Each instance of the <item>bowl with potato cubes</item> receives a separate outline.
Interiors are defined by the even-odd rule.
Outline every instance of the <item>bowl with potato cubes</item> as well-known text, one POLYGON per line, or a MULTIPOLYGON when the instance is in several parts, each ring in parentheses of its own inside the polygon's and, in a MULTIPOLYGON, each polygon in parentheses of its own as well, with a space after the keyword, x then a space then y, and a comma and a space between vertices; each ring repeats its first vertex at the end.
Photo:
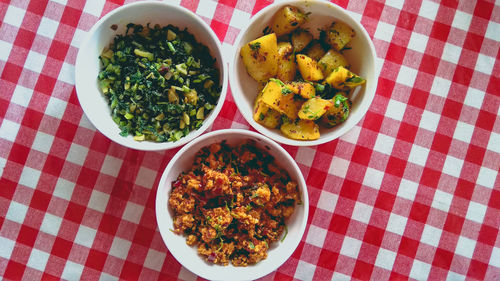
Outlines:
POLYGON ((310 146, 322 144, 338 138, 356 125, 366 113, 374 97, 377 86, 378 76, 376 65, 376 53, 372 41, 363 26, 346 11, 335 4, 321 1, 301 1, 293 0, 276 3, 268 6, 252 17, 247 26, 241 30, 235 42, 233 56, 230 62, 230 83, 235 102, 243 116, 257 131, 283 144, 298 146, 310 146))

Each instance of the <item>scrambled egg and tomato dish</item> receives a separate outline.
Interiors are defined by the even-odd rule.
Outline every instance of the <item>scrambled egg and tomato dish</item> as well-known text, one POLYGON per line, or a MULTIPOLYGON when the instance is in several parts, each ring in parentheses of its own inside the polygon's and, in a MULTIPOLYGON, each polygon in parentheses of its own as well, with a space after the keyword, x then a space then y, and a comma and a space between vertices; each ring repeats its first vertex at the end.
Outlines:
POLYGON ((204 147, 197 153, 192 169, 183 173, 173 183, 172 191, 169 198, 169 205, 174 213, 174 233, 186 235, 186 243, 191 246, 197 246, 198 253, 208 261, 216 264, 227 265, 231 262, 234 266, 245 266, 256 263, 266 258, 270 244, 286 237, 287 229, 284 221, 293 214, 296 203, 301 204, 297 183, 290 178, 286 171, 279 167, 269 153, 256 147, 254 143, 249 141, 234 147, 229 146, 223 142, 204 147))

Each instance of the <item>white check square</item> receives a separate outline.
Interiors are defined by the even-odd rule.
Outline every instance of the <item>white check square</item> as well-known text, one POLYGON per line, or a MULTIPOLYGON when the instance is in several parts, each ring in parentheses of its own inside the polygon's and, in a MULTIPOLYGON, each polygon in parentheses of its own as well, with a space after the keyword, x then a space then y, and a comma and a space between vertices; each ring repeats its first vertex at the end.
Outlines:
POLYGON ((308 147, 299 147, 295 159, 298 163, 300 163, 309 167, 311 167, 315 156, 316 151, 315 150, 308 147))
POLYGON ((34 149, 44 153, 48 154, 51 148, 54 138, 54 136, 38 131, 35 137, 34 141, 32 145, 32 149, 34 149))
POLYGON ((405 85, 409 87, 413 87, 418 71, 415 69, 402 65, 396 79, 396 82, 400 84, 405 85))
POLYGON ((25 166, 22 171, 20 178, 19 183, 28 187, 35 189, 38 183, 39 179, 41 175, 41 171, 25 166))
POLYGON ((385 5, 387 5, 400 10, 402 9, 404 4, 404 0, 387 0, 385 3, 385 5))
POLYGON ((216 10, 217 6, 217 3, 213 1, 209 0, 207 1, 200 1, 197 8, 196 13, 197 14, 201 16, 203 16, 207 18, 212 19, 216 10))
POLYGON ((442 78, 436 76, 433 82, 430 92, 435 95, 437 96, 444 97, 446 98, 450 89, 451 83, 449 80, 442 78))
POLYGON ((58 119, 62 119, 63 116, 67 105, 67 102, 60 99, 54 97, 50 97, 49 101, 45 110, 45 114, 54 117, 58 119))
POLYGON ((391 213, 388 221, 386 229, 391 232, 401 235, 403 235, 406 226, 407 220, 407 218, 396 214, 395 213, 391 213))
POLYGON ((38 29, 37 34, 47 37, 50 39, 53 39, 57 31, 59 24, 58 22, 46 17, 42 17, 38 29))
POLYGON ((46 58, 45 56, 39 53, 30 50, 27 57, 25 62, 24 67, 37 73, 41 73, 43 66, 45 62, 46 58))
POLYGON ((345 236, 340 252, 340 254, 356 259, 357 259, 362 243, 362 241, 346 236, 345 236))
POLYGON ((486 213, 487 208, 485 205, 471 201, 470 201, 466 215, 466 219, 482 224, 486 213))
POLYGON ((80 225, 76 236, 74 240, 74 242, 80 245, 84 246, 88 248, 91 248, 95 238, 97 230, 84 226, 85 225, 80 225))
POLYGON ((0 41, 0 50, 2 50, 0 53, 0 60, 3 61, 8 61, 8 58, 9 56, 13 45, 11 43, 1 40, 0 41))
POLYGON ((475 242, 474 240, 461 236, 460 235, 456 246, 455 253, 461 255, 470 259, 472 258, 476 244, 476 240, 475 242))
POLYGON ((14 222, 16 222, 20 224, 23 224, 23 222, 26 216, 28 210, 28 206, 22 204, 15 201, 11 201, 6 215, 5 218, 14 222))
POLYGON ((379 133, 376 140, 374 147, 374 151, 375 150, 386 155, 391 155, 393 147, 395 142, 395 138, 392 137, 381 133, 379 133))
POLYGON ((398 197, 404 198, 409 200, 412 201, 414 200, 418 189, 418 183, 402 178, 397 194, 398 197))
POLYGON ((426 18, 432 21, 434 21, 436 17, 439 8, 439 4, 432 2, 433 1, 424 0, 421 5, 419 13, 419 16, 426 18))
MULTIPOLYGON (((498 268, 500 268, 500 248, 496 247, 493 247, 493 248, 490 259, 489 264, 494 266, 498 268)), ((2 245, 1 242, 0 245, 2 245)))
POLYGON ((333 212, 335 209, 337 203, 338 197, 338 195, 327 191, 323 190, 318 201, 317 206, 319 208, 325 210, 329 212, 333 212))
POLYGON ((374 207, 357 201, 353 210, 352 217, 354 219, 363 223, 367 224, 369 223, 373 208, 374 207))
POLYGON ((105 1, 95 0, 87 0, 83 10, 84 12, 92 15, 99 18, 103 9, 105 1))
POLYGON ((442 59, 449 62, 454 64, 458 64, 459 59, 461 54, 461 48, 455 45, 449 43, 445 43, 445 44, 442 55, 442 59))
POLYGON ((75 183, 66 180, 62 178, 59 178, 56 184, 53 194, 54 195, 60 198, 70 201, 75 185, 75 183))
POLYGON ((487 29, 485 35, 485 37, 495 41, 500 42, 500 23, 498 23, 493 21, 489 21, 487 29))
POLYGON ((108 154, 105 158, 101 168, 101 172, 108 175, 115 177, 119 176, 118 175, 123 162, 123 160, 109 155, 108 154))
POLYGON ((342 158, 341 158, 334 156, 332 159, 329 169, 328 173, 342 178, 345 178, 349 165, 350 162, 342 158))
POLYGON ((251 16, 251 14, 247 13, 236 8, 233 10, 233 14, 230 21, 230 26, 234 27, 241 30, 242 29, 246 26, 251 16))
POLYGON ((459 178, 463 166, 464 160, 456 158, 450 155, 447 155, 446 158, 443 168, 443 172, 446 174, 459 178))
POLYGON ((417 52, 424 53, 429 39, 429 37, 420 33, 412 32, 408 45, 408 48, 417 52))
POLYGON ((419 126, 420 127, 428 130, 432 132, 436 132, 440 118, 440 115, 430 111, 424 110, 421 119, 419 126))
POLYGON ((309 281, 313 280, 314 273, 316 269, 316 265, 311 264, 307 262, 300 260, 299 261, 296 270, 295 269, 294 279, 298 280, 309 281))
POLYGON ((136 178, 136 184, 137 184, 146 188, 151 189, 153 186, 157 173, 156 171, 150 169, 143 166, 139 169, 139 170, 138 174, 136 178))
POLYGON ((384 172, 368 167, 365 174, 363 181, 363 184, 378 190, 381 186, 383 180, 384 174, 384 172))
POLYGON ((12 142, 15 142, 16 137, 20 127, 20 124, 14 122, 4 118, 0 126, 0 138, 2 138, 12 142))
POLYGON ((60 226, 62 222, 62 218, 51 214, 49 213, 45 213, 40 229, 41 231, 54 236, 57 236, 60 226))
POLYGON ((156 251, 157 250, 149 249, 148 253, 144 262, 144 266, 150 269, 158 271, 161 271, 166 255, 165 253, 156 251))
POLYGON ((44 272, 48 259, 50 255, 47 253, 34 248, 33 248, 30 255, 27 265, 28 266, 37 270, 44 272))
POLYGON ((415 259, 411 268, 410 277, 419 280, 427 280, 431 267, 431 265, 429 264, 415 259))
POLYGON ((386 110, 386 116, 399 121, 402 121, 406 108, 406 104, 403 103, 393 99, 390 99, 386 110))
POLYGON ((7 259, 5 260, 10 260, 11 255, 14 247, 15 245, 15 241, 13 241, 7 238, 0 236, 0 257, 7 259))
POLYGON ((475 68, 475 70, 479 71, 488 75, 491 75, 493 72, 493 68, 495 64, 496 60, 495 58, 488 56, 484 55, 480 53, 478 56, 475 68))
POLYGON ((314 225, 311 225, 308 232, 307 239, 306 237, 306 242, 310 244, 318 247, 321 248, 323 247, 324 241, 328 232, 328 231, 322 228, 318 227, 314 225))
POLYGON ((477 180, 477 183, 481 185, 489 188, 493 188, 498 173, 499 172, 483 166, 480 170, 479 173, 477 180))
POLYGON ((436 190, 431 207, 438 209, 445 212, 448 212, 451 205, 453 199, 453 195, 446 192, 444 192, 440 190, 436 190))
POLYGON ((74 71, 74 66, 65 62, 64 61, 58 76, 58 80, 64 82, 68 84, 73 85, 75 84, 74 77, 75 69, 74 71))
POLYGON ((377 25, 377 27, 374 36, 376 38, 387 42, 391 42, 395 30, 395 26, 391 24, 386 23, 382 21, 380 21, 377 25))
POLYGON ((466 31, 470 30, 469 29, 472 18, 472 15, 468 13, 463 12, 459 10, 456 10, 455 12, 455 16, 453 20, 452 25, 453 27, 466 31))
POLYGON ((3 19, 3 22, 11 25, 15 27, 20 27, 23 21, 26 11, 22 9, 12 5, 9 5, 6 13, 3 19))
POLYGON ((355 127, 354 127, 342 136, 341 135, 340 139, 349 143, 356 144, 358 140, 361 129, 360 127, 356 125, 355 127))
POLYGON ((143 213, 144 207, 140 205, 128 201, 126 207, 122 216, 122 218, 126 220, 134 223, 139 224, 141 217, 143 213))
POLYGON ((460 140, 466 143, 470 143, 475 128, 474 126, 467 123, 461 122, 463 121, 458 121, 455 130, 453 137, 455 139, 460 140))
MULTIPOLYGON (((33 94, 33 89, 26 88, 18 84, 14 90, 13 94, 11 98, 11 102, 12 102, 19 105, 24 107, 28 107, 30 101, 33 94)), ((1 42, 3 41, 0 41, 0 49, 2 49, 1 42)))
POLYGON ((493 132, 491 132, 489 141, 487 147, 488 150, 500 153, 500 134, 493 132))
POLYGON ((465 281, 466 279, 466 277, 465 276, 452 271, 449 271, 446 280, 449 281, 465 281))
POLYGON ((375 265, 384 269, 391 271, 393 267, 395 259, 397 255, 395 252, 390 251, 383 248, 379 248, 379 251, 376 258, 375 265))
POLYGON ((99 281, 118 281, 119 279, 119 278, 108 274, 104 272, 102 272, 100 276, 99 281))
POLYGON ((88 153, 88 148, 85 147, 77 144, 73 142, 70 148, 66 157, 66 160, 75 164, 82 166, 85 160, 88 153))
POLYGON ((87 32, 84 31, 78 28, 76 28, 71 42, 70 45, 75 47, 78 48, 80 47, 80 45, 84 39, 87 33, 87 32))
POLYGON ((478 109, 480 109, 482 105, 485 94, 486 93, 482 91, 474 88, 468 88, 468 89, 464 103, 466 105, 474 107, 478 109))
POLYGON ((440 239, 442 232, 442 230, 426 224, 422 233, 421 238, 421 242, 430 245, 434 247, 438 247, 440 239))
POLYGON ((108 194, 101 192, 97 190, 93 190, 90 198, 88 203, 88 207, 95 210, 100 212, 104 212, 106 208, 108 201, 110 197, 108 194))
POLYGON ((62 273, 61 278, 68 280, 79 280, 82 274, 84 267, 83 265, 76 263, 73 262, 68 260, 65 265, 62 273))
POLYGON ((126 260, 129 250, 131 246, 131 242, 127 240, 119 238, 120 237, 115 237, 113 240, 109 253, 111 255, 121 259, 126 260))
POLYGON ((421 166, 425 166, 426 160, 427 160, 430 149, 414 144, 413 143, 408 160, 410 162, 421 166))

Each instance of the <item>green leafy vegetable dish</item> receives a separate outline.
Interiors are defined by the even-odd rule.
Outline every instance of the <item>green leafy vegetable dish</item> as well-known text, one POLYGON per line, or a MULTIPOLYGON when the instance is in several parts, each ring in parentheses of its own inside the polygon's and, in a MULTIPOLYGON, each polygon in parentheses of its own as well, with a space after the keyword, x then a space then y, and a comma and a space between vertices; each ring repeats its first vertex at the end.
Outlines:
POLYGON ((154 27, 137 25, 130 22, 124 35, 117 35, 109 47, 104 49, 99 58, 102 64, 102 68, 98 76, 100 87, 107 100, 110 107, 113 120, 118 124, 122 136, 132 135, 136 141, 170 142, 177 141, 188 133, 201 127, 204 120, 217 103, 221 89, 219 82, 219 71, 215 67, 215 59, 211 57, 207 47, 197 42, 192 34, 171 25, 163 27, 156 25, 154 27))

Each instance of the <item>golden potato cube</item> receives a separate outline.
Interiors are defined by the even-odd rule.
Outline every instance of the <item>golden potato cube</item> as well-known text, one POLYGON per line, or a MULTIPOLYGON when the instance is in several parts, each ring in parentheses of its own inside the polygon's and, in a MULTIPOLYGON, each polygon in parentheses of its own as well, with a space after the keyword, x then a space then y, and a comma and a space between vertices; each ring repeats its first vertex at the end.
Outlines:
POLYGON ((281 114, 278 112, 270 108, 265 104, 261 101, 256 101, 254 108, 254 113, 253 117, 256 122, 266 127, 271 128, 275 128, 279 126, 281 119, 281 114))
POLYGON ((261 101, 269 107, 277 111, 282 114, 285 114, 289 119, 294 120, 298 118, 298 103, 294 99, 294 93, 290 90, 286 88, 284 84, 280 81, 275 79, 271 79, 267 84, 262 93, 261 101))
POLYGON ((340 66, 347 67, 348 63, 346 59, 342 54, 338 52, 333 49, 330 49, 318 62, 319 67, 320 67, 323 72, 324 76, 326 77, 335 69, 340 66))
POLYGON ((285 6, 278 11, 273 17, 271 25, 271 30, 276 33, 277 37, 291 32, 299 27, 304 23, 305 23, 307 18, 305 14, 301 10, 296 7, 292 6, 285 6))
POLYGON ((353 73, 344 67, 340 66, 333 71, 324 81, 329 84, 333 87, 340 90, 348 90, 353 88, 366 82, 366 80, 353 73))
POLYGON ((270 78, 276 76, 278 68, 277 41, 276 34, 272 33, 252 41, 241 48, 240 55, 249 75, 258 82, 265 82, 270 78))
POLYGON ((352 103, 347 97, 342 94, 336 94, 332 100, 334 104, 321 118, 321 124, 328 128, 335 126, 345 121, 348 117, 352 103))
POLYGON ((280 129, 283 134, 289 138, 299 140, 317 140, 320 136, 319 127, 314 121, 298 119, 296 122, 286 122, 281 125, 280 129))
POLYGON ((317 61, 321 59, 324 55, 326 53, 324 49, 320 43, 315 43, 307 50, 306 55, 313 59, 317 61))
POLYGON ((316 93, 316 91, 315 86, 308 82, 292 82, 290 83, 285 83, 286 87, 293 91, 294 93, 299 95, 306 99, 309 99, 315 97, 316 93))
POLYGON ((303 50, 312 40, 313 39, 313 35, 307 31, 301 29, 297 29, 292 33, 291 40, 295 52, 299 52, 303 50))
POLYGON ((294 81, 296 72, 297 67, 293 55, 293 48, 291 43, 287 42, 279 42, 278 45, 278 69, 277 73, 276 78, 284 82, 294 81))
POLYGON ((303 79, 307 80, 308 81, 316 81, 321 80, 325 77, 324 76, 316 61, 307 56, 302 54, 297 54, 296 57, 298 67, 303 79))
POLYGON ((336 50, 339 51, 345 47, 355 35, 355 31, 351 27, 346 24, 342 22, 337 21, 337 22, 332 23, 326 32, 326 42, 336 50))
POLYGON ((300 119, 309 120, 316 120, 318 119, 333 106, 333 102, 330 100, 326 100, 319 97, 315 97, 306 101, 302 106, 299 111, 298 116, 300 119))

